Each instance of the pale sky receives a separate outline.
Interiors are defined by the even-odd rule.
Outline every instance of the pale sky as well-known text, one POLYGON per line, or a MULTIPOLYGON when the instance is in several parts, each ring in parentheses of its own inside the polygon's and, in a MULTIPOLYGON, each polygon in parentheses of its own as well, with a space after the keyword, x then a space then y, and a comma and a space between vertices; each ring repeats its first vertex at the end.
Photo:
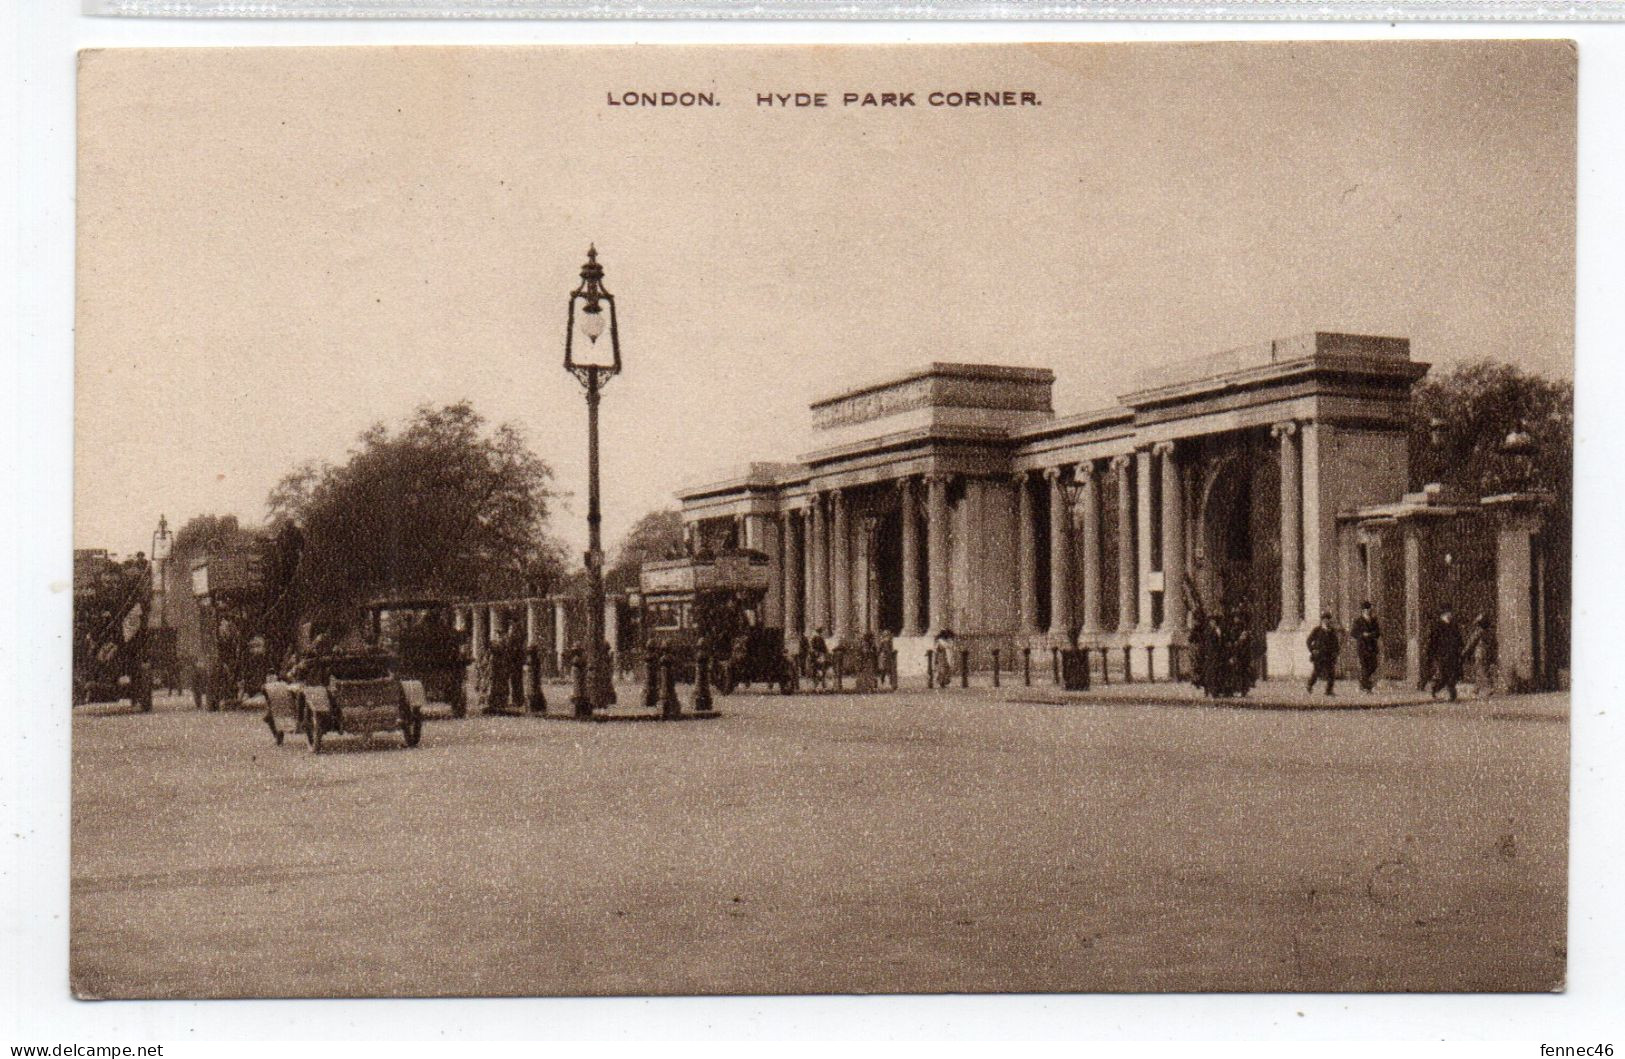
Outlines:
POLYGON ((89 53, 81 69, 75 546, 144 550, 161 511, 175 528, 200 512, 261 520, 269 487, 300 460, 337 460, 372 421, 399 422, 419 403, 468 399, 491 420, 518 422, 575 498, 559 506, 555 528, 578 552, 585 542, 585 412, 579 385, 561 369, 565 300, 591 241, 620 304, 625 374, 608 387, 603 409, 606 543, 687 483, 751 459, 793 459, 811 446, 807 402, 849 383, 943 359, 1052 367, 1059 413, 1109 404, 1143 369, 1319 328, 1410 337, 1415 358, 1439 364, 1492 355, 1556 376, 1573 374, 1575 54, 1562 42, 1306 44, 449 49, 250 49, 89 53), (926 105, 930 90, 1036 91, 1041 107, 949 110, 926 105), (711 90, 717 108, 606 107, 607 91, 711 90), (828 109, 783 111, 755 106, 757 92, 828 91, 828 109), (915 91, 916 108, 842 108, 842 91, 915 91))

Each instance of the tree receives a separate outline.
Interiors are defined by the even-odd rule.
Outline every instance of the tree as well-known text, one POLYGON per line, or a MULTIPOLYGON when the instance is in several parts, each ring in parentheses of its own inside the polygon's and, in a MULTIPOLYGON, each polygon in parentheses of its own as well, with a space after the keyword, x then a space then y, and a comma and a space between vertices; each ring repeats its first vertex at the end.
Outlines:
POLYGON ((1572 498, 1573 426, 1573 383, 1551 380, 1503 363, 1482 361, 1455 366, 1451 371, 1422 381, 1413 391, 1410 448, 1413 489, 1429 482, 1445 482, 1476 498, 1525 488, 1551 492, 1566 511, 1572 498), (1532 440, 1534 456, 1505 452, 1504 443, 1509 434, 1521 428, 1532 440))
POLYGON ((638 586, 640 568, 643 562, 668 557, 681 551, 684 537, 681 513, 677 510, 667 509, 651 512, 642 517, 627 533, 618 546, 616 557, 605 576, 606 589, 611 592, 632 590, 638 586))
POLYGON ((290 585, 301 615, 347 619, 358 605, 383 594, 428 592, 450 596, 487 596, 549 592, 564 572, 563 550, 547 533, 551 497, 552 468, 528 447, 518 427, 505 424, 487 432, 484 419, 466 401, 440 407, 422 406, 395 432, 379 422, 364 432, 342 466, 305 463, 280 480, 266 501, 274 522, 296 523, 301 535, 299 557, 290 585))

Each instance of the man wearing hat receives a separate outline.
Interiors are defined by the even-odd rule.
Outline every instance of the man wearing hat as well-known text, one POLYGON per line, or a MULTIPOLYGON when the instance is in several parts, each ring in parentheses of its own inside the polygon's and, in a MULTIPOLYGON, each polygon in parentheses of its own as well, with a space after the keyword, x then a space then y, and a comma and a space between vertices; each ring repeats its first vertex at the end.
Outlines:
POLYGON ((1445 604, 1430 631, 1427 641, 1426 655, 1433 677, 1430 689, 1430 697, 1436 698, 1440 690, 1448 690, 1450 702, 1458 701, 1457 687, 1462 675, 1463 637, 1459 625, 1454 621, 1452 606, 1445 604))
POLYGON ((1307 643, 1313 668, 1307 690, 1312 693, 1317 682, 1324 680, 1326 686, 1325 695, 1334 695, 1335 667, 1340 648, 1339 635, 1333 624, 1332 613, 1322 612, 1320 623, 1310 632, 1307 643))
POLYGON ((1379 663, 1381 630, 1370 601, 1363 601, 1360 608, 1360 614, 1352 624, 1351 635, 1356 647, 1360 672, 1359 683, 1362 690, 1370 694, 1374 688, 1376 671, 1379 663))

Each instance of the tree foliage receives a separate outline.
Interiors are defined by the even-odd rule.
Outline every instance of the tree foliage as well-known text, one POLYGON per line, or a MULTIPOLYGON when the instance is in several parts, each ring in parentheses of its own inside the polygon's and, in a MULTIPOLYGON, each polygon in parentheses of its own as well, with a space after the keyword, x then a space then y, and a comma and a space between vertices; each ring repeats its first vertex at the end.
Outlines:
POLYGON ((1539 489, 1553 494, 1566 511, 1572 496, 1573 433, 1573 382, 1548 379, 1496 361, 1466 363, 1419 383, 1413 391, 1410 449, 1413 489, 1431 481, 1454 485, 1473 498, 1525 489, 1539 489), (1504 452, 1507 436, 1519 428, 1528 434, 1533 446, 1526 454, 1504 452))
POLYGON ((191 518, 177 531, 171 544, 169 559, 172 570, 180 572, 180 576, 184 578, 192 560, 229 546, 238 540, 243 531, 235 515, 199 515, 191 518))
POLYGON ((467 401, 439 407, 421 405, 404 425, 394 432, 380 422, 363 433, 342 466, 305 464, 284 476, 266 502, 274 523, 296 523, 303 538, 292 587, 302 614, 337 617, 374 597, 425 592, 451 596, 491 596, 552 591, 564 570, 563 549, 547 535, 553 473, 546 462, 530 450, 518 428, 505 424, 490 430, 467 401))
POLYGON ((606 589, 610 591, 626 591, 637 588, 641 564, 646 561, 670 557, 681 552, 683 541, 683 526, 681 514, 678 510, 666 509, 648 513, 634 524, 620 543, 615 559, 605 575, 606 589))

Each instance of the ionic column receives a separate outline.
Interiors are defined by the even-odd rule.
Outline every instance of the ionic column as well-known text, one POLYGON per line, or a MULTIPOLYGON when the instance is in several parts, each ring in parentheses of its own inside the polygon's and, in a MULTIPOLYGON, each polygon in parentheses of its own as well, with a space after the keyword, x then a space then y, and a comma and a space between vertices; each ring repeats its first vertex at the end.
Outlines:
POLYGON ((1138 617, 1137 630, 1148 633, 1154 629, 1153 597, 1149 572, 1152 568, 1152 533, 1153 493, 1155 482, 1152 452, 1148 449, 1141 449, 1135 453, 1136 489, 1136 538, 1138 558, 1138 617))
POLYGON ((486 608, 475 607, 470 609, 470 615, 472 631, 471 640, 471 652, 473 660, 476 664, 485 657, 488 648, 489 614, 486 608))
POLYGON ((814 626, 828 633, 830 629, 828 582, 828 536, 824 510, 823 494, 817 493, 812 496, 812 539, 811 550, 813 575, 811 584, 812 618, 814 626))
POLYGON ((796 512, 788 511, 783 514, 781 533, 784 565, 783 588, 783 605, 784 627, 788 635, 797 636, 801 633, 803 625, 802 599, 803 559, 800 536, 796 522, 796 512))
POLYGON ((1038 583, 1036 565, 1037 539, 1030 476, 1024 471, 1016 476, 1016 488, 1018 499, 1018 575, 1021 627, 1023 633, 1030 637, 1040 633, 1038 614, 1038 583))
POLYGON ((1185 597, 1184 593, 1185 563, 1183 481, 1173 441, 1158 443, 1154 451, 1161 461, 1162 511, 1162 567, 1164 587, 1163 594, 1163 629, 1177 637, 1185 632, 1185 597))
POLYGON ((763 622, 766 627, 779 628, 784 626, 783 588, 786 578, 781 566, 783 547, 778 530, 778 520, 770 515, 753 515, 747 521, 747 529, 751 536, 750 547, 760 550, 768 556, 769 582, 763 605, 763 622))
POLYGON ((1133 456, 1124 454, 1112 458, 1111 467, 1116 477, 1118 498, 1117 523, 1118 582, 1119 598, 1118 632, 1130 632, 1137 624, 1136 552, 1134 534, 1134 489, 1132 477, 1133 456))
POLYGON ((809 636, 813 633, 817 620, 815 546, 812 521, 816 498, 810 498, 808 504, 801 509, 799 516, 801 531, 802 579, 802 632, 809 636))
POLYGON ((899 480, 902 565, 902 633, 906 636, 918 636, 922 633, 920 599, 918 518, 916 490, 912 477, 899 480))
POLYGON ((843 491, 836 490, 832 492, 831 561, 830 588, 833 596, 832 617, 835 640, 846 643, 851 634, 852 573, 850 527, 843 491))
POLYGON ((1071 556, 1072 548, 1069 506, 1061 470, 1053 467, 1045 470, 1044 475, 1049 491, 1050 536, 1050 635, 1053 639, 1066 640, 1070 638, 1072 622, 1071 577, 1071 556))
POLYGON ((1298 630, 1302 623, 1302 510, 1300 448, 1297 425, 1290 420, 1272 426, 1272 435, 1280 440, 1280 510, 1281 612, 1280 631, 1298 630))
POLYGON ((949 626, 949 567, 948 542, 949 518, 947 494, 949 479, 944 475, 929 475, 927 479, 927 556, 929 587, 928 633, 934 634, 949 626))
POLYGON ((1082 628, 1083 633, 1099 633, 1102 629, 1102 606, 1101 593, 1102 569, 1100 484, 1092 460, 1077 464, 1074 476, 1080 487, 1082 512, 1083 611, 1082 628))

